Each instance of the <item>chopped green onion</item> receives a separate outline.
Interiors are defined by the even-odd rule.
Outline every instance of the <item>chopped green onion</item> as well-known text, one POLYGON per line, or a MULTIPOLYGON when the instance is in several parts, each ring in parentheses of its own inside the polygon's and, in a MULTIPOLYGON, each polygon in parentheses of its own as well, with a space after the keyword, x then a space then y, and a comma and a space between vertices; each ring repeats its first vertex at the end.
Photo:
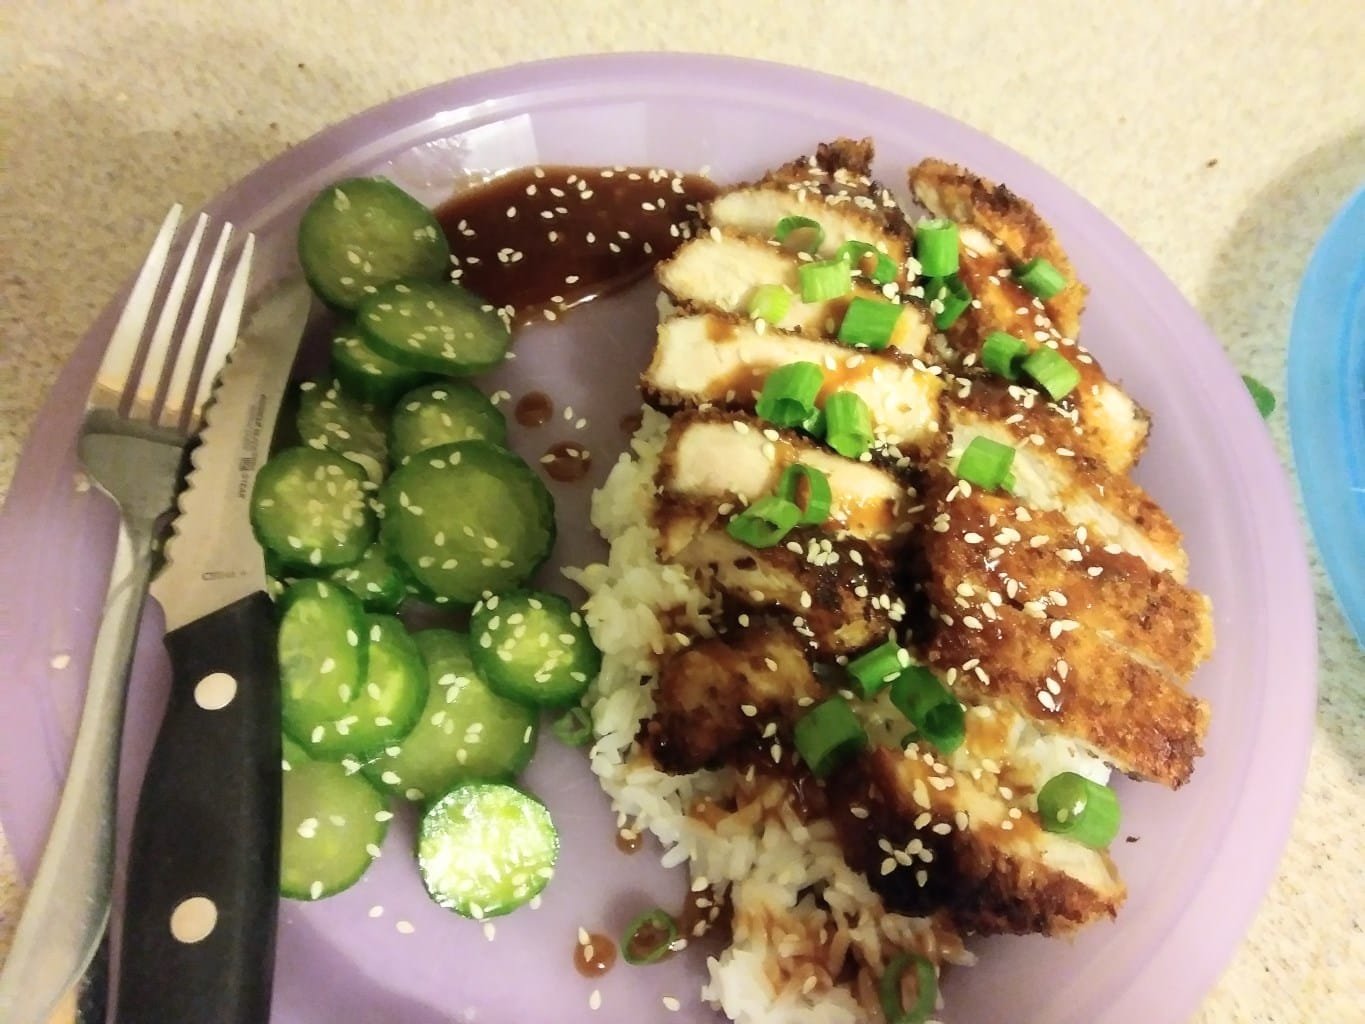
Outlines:
POLYGON ((798 271, 801 297, 803 302, 820 302, 840 297, 848 293, 852 287, 850 269, 847 263, 837 260, 819 261, 801 264, 798 271))
POLYGON ((887 1024, 923 1024, 935 1010, 938 989, 936 972, 932 963, 923 956, 906 953, 901 953, 891 959, 878 984, 879 997, 887 1024), (902 980, 912 965, 915 971, 915 999, 911 1006, 905 1007, 902 1000, 902 980))
POLYGON ((747 314, 752 319, 761 319, 773 325, 783 320, 790 308, 793 297, 792 292, 782 284, 763 284, 755 288, 747 304, 747 314))
POLYGON ((806 244, 793 246, 799 250, 813 253, 818 251, 823 243, 825 236, 824 230, 818 222, 805 216, 794 215, 781 218, 778 222, 775 231, 775 237, 779 244, 785 245, 792 234, 798 234, 798 238, 804 240, 806 244))
POLYGON ((1007 472, 1000 485, 1001 489, 1010 494, 1015 494, 1017 482, 1014 472, 1012 470, 1007 472))
POLYGON ((924 666, 913 666, 902 671, 891 684, 891 701, 916 728, 922 737, 943 753, 950 753, 960 745, 965 737, 965 715, 961 705, 950 691, 924 666))
POLYGON ((986 337, 981 350, 981 360, 986 369, 1009 380, 1017 380, 1020 373, 1020 365, 1027 356, 1029 351, 1027 344, 1019 338, 1002 331, 993 331, 986 337))
POLYGON ((1047 347, 1040 347, 1032 352, 1021 364, 1022 372, 1031 378, 1056 401, 1068 395, 1079 383, 1080 375, 1077 368, 1055 350, 1047 347))
POLYGON ((846 263, 854 270, 862 273, 876 284, 887 284, 897 277, 897 267, 892 259, 869 243, 858 241, 847 241, 836 252, 836 258, 846 263), (871 270, 867 271, 866 262, 870 256, 875 262, 871 270))
POLYGON ((1017 282, 1040 299, 1046 301, 1066 287, 1066 280, 1059 270, 1046 259, 1036 258, 1015 269, 1014 277, 1017 282))
POLYGON ((862 654, 848 663, 847 670, 858 681, 863 697, 871 698, 888 685, 910 665, 909 654, 891 638, 881 645, 862 654))
POLYGON ((988 489, 1001 488, 1010 474, 1015 452, 1015 448, 978 435, 971 440, 959 459, 956 469, 956 475, 973 485, 988 489))
POLYGON ((838 331, 838 339, 842 344, 877 350, 885 348, 891 340, 903 310, 900 304, 886 300, 861 297, 854 297, 849 304, 838 331))
POLYGON ((632 965, 645 965, 655 963, 667 956, 673 944, 679 937, 678 925, 674 918, 661 908, 656 907, 636 917, 628 926, 620 947, 625 961, 632 965))
POLYGON ((827 476, 822 471, 803 464, 792 464, 783 469, 776 491, 777 496, 801 507, 798 500, 801 482, 805 483, 805 502, 798 525, 819 525, 828 518, 832 501, 832 495, 827 476))
POLYGON ((819 439, 823 439, 826 431, 826 418, 823 409, 817 408, 801 422, 800 429, 809 436, 819 439))
POLYGON ((1037 801, 1042 827, 1047 831, 1066 835, 1089 847, 1098 849, 1108 846, 1118 832, 1120 820, 1119 802, 1113 790, 1072 772, 1063 772, 1048 781, 1038 793, 1037 801))
POLYGON ((1268 418, 1275 409, 1277 404, 1276 396, 1268 387, 1252 376, 1243 374, 1242 379, 1251 395, 1259 413, 1264 418, 1268 418))
POLYGON ((794 362, 778 367, 768 374, 755 407, 759 416, 779 426, 794 426, 800 424, 816 408, 815 403, 824 381, 824 375, 820 366, 812 362, 794 362))
POLYGON ((589 745, 593 739, 593 732, 590 714, 584 707, 573 707, 555 719, 551 725, 551 732, 566 745, 573 747, 581 747, 589 745))
POLYGON ((958 276, 954 274, 946 278, 932 280, 926 287, 926 300, 932 304, 936 300, 942 308, 934 315, 935 327, 939 330, 948 330, 971 304, 972 296, 958 276))
POLYGON ((732 518, 727 524, 727 532, 735 539, 753 548, 767 548, 776 545, 798 524, 802 511, 792 502, 776 496, 767 496, 756 501, 742 512, 732 518))
POLYGON ((850 458, 858 458, 869 450, 873 439, 870 410, 861 397, 851 391, 839 391, 827 398, 824 406, 826 443, 838 453, 850 458))
POLYGON ((794 726, 794 739, 797 751, 817 778, 824 778, 846 759, 862 750, 867 745, 867 734, 847 702, 836 696, 812 707, 794 726))
POLYGON ((957 224, 950 220, 942 219, 924 219, 917 224, 915 230, 915 253, 923 276, 931 278, 942 278, 956 273, 959 265, 959 234, 957 224))

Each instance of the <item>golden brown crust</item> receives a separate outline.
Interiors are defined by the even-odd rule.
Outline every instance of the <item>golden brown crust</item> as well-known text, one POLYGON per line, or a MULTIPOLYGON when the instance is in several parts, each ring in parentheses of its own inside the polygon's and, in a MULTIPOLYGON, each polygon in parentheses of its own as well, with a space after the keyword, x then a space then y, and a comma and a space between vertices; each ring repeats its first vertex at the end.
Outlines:
POLYGON ((829 805, 850 862, 865 872, 891 908, 911 914, 945 913, 956 926, 968 932, 1065 935, 1092 921, 1115 916, 1127 893, 1106 853, 1075 848, 1067 851, 1066 862, 1077 865, 1073 874, 1054 865, 1047 850, 1064 841, 1042 832, 1031 813, 1011 818, 1003 801, 984 792, 967 774, 933 772, 922 759, 880 747, 835 781, 829 805), (964 804, 978 810, 975 816, 962 811, 964 804), (903 861, 893 854, 913 850, 903 861))

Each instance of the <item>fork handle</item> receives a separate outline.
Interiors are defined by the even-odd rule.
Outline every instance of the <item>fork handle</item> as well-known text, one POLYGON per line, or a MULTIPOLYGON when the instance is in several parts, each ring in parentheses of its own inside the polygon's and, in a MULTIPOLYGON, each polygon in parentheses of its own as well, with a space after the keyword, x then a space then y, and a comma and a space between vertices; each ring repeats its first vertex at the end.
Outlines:
POLYGON ((172 668, 172 691, 141 789, 130 854, 122 936, 116 1019, 119 1024, 257 1024, 269 1018, 278 898, 281 783, 280 703, 274 605, 259 591, 165 635, 172 668))

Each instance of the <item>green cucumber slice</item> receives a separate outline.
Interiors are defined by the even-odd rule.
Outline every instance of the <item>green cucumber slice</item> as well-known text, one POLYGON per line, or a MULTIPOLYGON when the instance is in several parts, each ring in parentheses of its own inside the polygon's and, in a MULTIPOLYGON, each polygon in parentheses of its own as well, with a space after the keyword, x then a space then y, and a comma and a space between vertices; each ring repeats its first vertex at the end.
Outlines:
POLYGON ((492 368, 504 359, 510 340, 510 329, 493 307, 453 282, 405 280, 385 285, 364 300, 356 311, 356 323, 367 343, 379 353, 404 366, 443 375, 462 377, 492 368))
POLYGON ((540 478, 518 456, 485 441, 466 441, 429 449, 395 470, 380 490, 381 535, 388 551, 402 563, 418 585, 437 597, 470 605, 486 592, 500 592, 521 584, 549 555, 555 537, 554 502, 540 478))
POLYGON ((369 648, 363 641, 366 631, 365 614, 359 601, 347 590, 329 581, 305 579, 288 586, 281 599, 282 612, 277 642, 282 694, 282 718, 285 731, 306 750, 312 745, 305 742, 316 727, 342 717, 358 694, 368 672, 369 648))
POLYGON ((251 523, 258 540, 278 557, 281 566, 304 570, 346 565, 357 560, 374 538, 376 527, 366 492, 368 481, 363 468, 337 453, 305 447, 287 448, 270 457, 257 473, 250 504, 251 523))
POLYGON ((418 865, 424 884, 435 902, 464 916, 481 920, 505 914, 535 898, 552 878, 559 848, 559 836, 544 804, 523 791, 503 783, 468 783, 457 786, 431 805, 422 819, 418 841, 418 865))
POLYGON ((407 737, 364 766, 365 775, 382 788, 415 801, 437 796, 463 780, 512 780, 528 765, 537 744, 539 717, 535 709, 496 695, 474 667, 468 636, 443 629, 428 629, 413 635, 425 662, 430 686, 426 705, 419 720, 407 737))
POLYGON ((309 382, 300 384, 300 401, 297 417, 298 430, 303 443, 312 448, 336 452, 361 466, 372 483, 379 484, 387 472, 387 446, 388 416, 381 409, 357 401, 341 391, 334 382, 309 382))
POLYGON ((407 584, 401 570, 394 564, 380 544, 372 544, 355 564, 332 570, 331 579, 349 590, 359 598, 367 611, 382 613, 392 613, 397 611, 407 593, 407 584))
POLYGON ((507 698, 549 708, 561 708, 577 703, 599 671, 602 659, 579 612, 561 595, 542 592, 521 591, 491 596, 475 604, 470 623, 474 662, 495 692, 507 698))
POLYGON ((349 178, 324 188, 305 210, 299 226, 298 247, 299 262, 311 287, 329 306, 352 310, 382 285, 401 278, 438 280, 448 276, 451 258, 447 241, 431 210, 385 178, 349 178))
POLYGON ((310 760, 286 740, 286 769, 282 776, 281 848, 280 853, 280 893, 287 898, 308 901, 322 899, 350 887, 361 877, 379 854, 392 814, 387 807, 387 798, 362 776, 350 773, 340 764, 310 760))
POLYGON ((399 398, 409 391, 429 381, 431 375, 425 372, 411 369, 384 357, 367 344, 359 333, 353 331, 336 336, 331 345, 330 364, 333 376, 343 391, 354 400, 386 409, 391 408, 399 398))
POLYGON ((414 454, 444 444, 470 440, 484 440, 500 446, 505 446, 507 434, 506 419, 484 394, 472 385, 461 381, 445 381, 421 386, 405 394, 396 405, 390 418, 389 435, 389 456, 395 466, 401 464, 414 454))

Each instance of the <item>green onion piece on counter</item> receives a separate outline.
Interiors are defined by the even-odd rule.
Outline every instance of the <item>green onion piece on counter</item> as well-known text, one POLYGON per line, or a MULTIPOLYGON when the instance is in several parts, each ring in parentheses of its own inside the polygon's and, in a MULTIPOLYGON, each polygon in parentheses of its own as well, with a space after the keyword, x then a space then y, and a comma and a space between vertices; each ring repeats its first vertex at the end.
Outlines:
POLYGON ((915 254, 921 268, 921 275, 930 278, 943 278, 956 273, 959 265, 959 234, 957 224, 950 220, 942 219, 924 219, 917 224, 915 230, 915 254))
POLYGON ((753 548, 767 548, 776 545, 798 524, 802 511, 792 502, 776 496, 767 496, 756 501, 742 512, 732 518, 727 524, 727 532, 735 539, 753 548))
POLYGON ((1032 352, 1020 365, 1024 374, 1031 378, 1056 401, 1065 397, 1079 384, 1080 375, 1075 366, 1055 350, 1047 347, 1041 347, 1032 352))
POLYGON ((867 734, 849 705, 843 698, 835 696, 812 707, 794 726, 794 741, 799 754, 817 778, 825 778, 843 761, 862 750, 867 745, 867 734))
POLYGON ((794 362, 778 367, 768 374, 755 407, 758 416, 780 426, 795 426, 803 422, 815 408, 815 401, 824 382, 824 373, 818 364, 811 362, 794 362))
POLYGON ((1040 299, 1046 301, 1061 291, 1066 287, 1066 280, 1059 270, 1046 259, 1036 258, 1017 268, 1014 273, 1015 280, 1031 293, 1040 299))
POLYGON ((777 496, 798 506, 802 510, 798 525, 819 525, 828 518, 832 502, 832 492, 826 475, 820 470, 798 463, 786 467, 783 471, 776 489, 777 496), (804 481, 804 506, 800 499, 804 481))
POLYGON ((891 959, 878 984, 879 997, 887 1024, 923 1024, 935 1010, 938 989, 937 978, 933 964, 923 956, 906 953, 901 953, 891 959), (905 975, 912 966, 915 972, 915 999, 908 1008, 902 1002, 902 983, 905 975))
POLYGON ((950 691, 924 666, 913 666, 902 671, 891 684, 891 701, 917 729, 922 739, 926 740, 942 753, 952 753, 965 739, 965 715, 961 705, 950 691))
POLYGON ((637 966, 655 963, 667 956, 679 936, 678 925, 674 918, 664 910, 656 907, 636 917, 628 926, 620 947, 626 963, 637 966))
POLYGON ((846 263, 856 272, 861 272, 876 284, 886 284, 894 281, 897 275, 896 263, 887 255, 869 243, 858 241, 849 241, 840 246, 836 253, 836 258, 846 263), (869 260, 874 261, 873 266, 869 269, 867 265, 869 260))
POLYGON ((932 280, 925 288, 925 299, 932 304, 936 300, 942 308, 934 314, 935 327, 939 330, 946 330, 952 326, 971 304, 972 296, 962 281, 955 274, 945 278, 932 280))
POLYGON ((1262 418, 1268 418, 1278 405, 1275 395, 1268 387, 1252 376, 1243 374, 1242 379, 1251 395, 1262 418))
POLYGON ((1019 377, 1022 363, 1029 353, 1028 345, 1020 339, 1003 331, 993 331, 986 337, 981 350, 981 360, 986 369, 1008 380, 1015 380, 1019 377))
POLYGON ((849 265, 838 259, 805 263, 799 267, 798 275, 802 302, 821 302, 843 296, 851 290, 852 284, 849 265))
POLYGON ((590 715, 585 708, 577 706, 565 712, 554 720, 551 725, 551 732, 566 745, 573 747, 585 747, 593 741, 593 729, 590 715))
POLYGON ((823 439, 826 431, 826 417, 823 409, 817 408, 801 422, 800 429, 809 436, 818 439, 823 439))
POLYGON ((873 435, 870 410, 861 397, 850 391, 841 391, 827 397, 824 408, 826 443, 838 453, 850 458, 858 458, 868 451, 873 440, 873 435))
POLYGON ((788 314, 794 294, 785 286, 780 284, 764 284, 756 287, 749 298, 746 309, 747 315, 752 319, 760 319, 771 324, 779 323, 788 314))
POLYGON ((849 346, 860 346, 875 350, 882 350, 890 343, 904 308, 897 303, 881 299, 854 297, 849 304, 838 331, 838 341, 849 346))
POLYGON ((847 670, 856 679, 865 698, 873 697, 911 665, 909 653, 897 644, 894 639, 889 639, 881 645, 863 653, 848 663, 847 670))
POLYGON ((786 245, 789 239, 793 242, 793 247, 801 251, 816 253, 824 242, 825 235, 824 228, 816 221, 806 216, 792 215, 780 219, 776 225, 775 237, 779 244, 786 245), (797 238, 790 238, 795 233, 797 238))
POLYGON ((973 485, 988 489, 995 489, 1003 486, 1010 473, 1015 453, 1015 448, 981 436, 973 438, 961 455, 956 468, 956 476, 973 485))
POLYGON ((1072 772, 1063 772, 1048 781, 1039 792, 1037 800, 1042 827, 1047 831, 1066 835, 1091 848, 1099 849, 1108 846, 1118 832, 1120 820, 1119 802, 1113 790, 1072 772))

